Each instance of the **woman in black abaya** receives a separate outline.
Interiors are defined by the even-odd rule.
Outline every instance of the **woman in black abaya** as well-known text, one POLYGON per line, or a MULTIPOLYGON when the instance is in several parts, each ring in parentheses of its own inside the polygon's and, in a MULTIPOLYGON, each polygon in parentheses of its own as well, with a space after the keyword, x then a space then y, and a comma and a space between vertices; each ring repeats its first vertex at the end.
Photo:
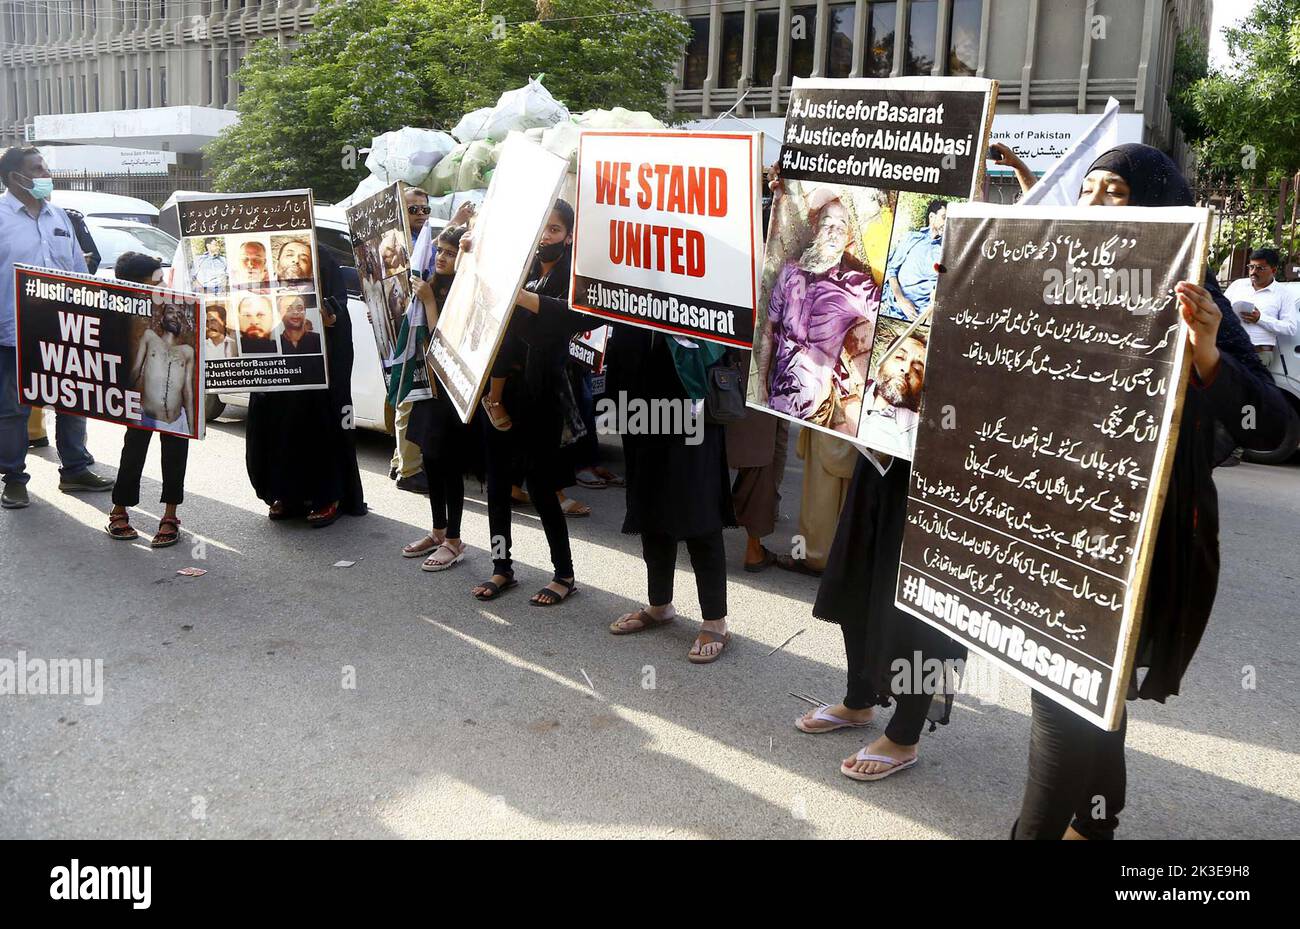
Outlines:
POLYGON ((345 282, 337 263, 318 248, 316 254, 321 290, 320 308, 326 331, 324 340, 329 376, 329 389, 279 392, 253 392, 250 396, 246 435, 246 463, 249 477, 257 496, 270 505, 268 517, 274 520, 305 516, 312 527, 328 526, 343 513, 359 516, 367 512, 356 457, 351 381, 354 353, 345 282))

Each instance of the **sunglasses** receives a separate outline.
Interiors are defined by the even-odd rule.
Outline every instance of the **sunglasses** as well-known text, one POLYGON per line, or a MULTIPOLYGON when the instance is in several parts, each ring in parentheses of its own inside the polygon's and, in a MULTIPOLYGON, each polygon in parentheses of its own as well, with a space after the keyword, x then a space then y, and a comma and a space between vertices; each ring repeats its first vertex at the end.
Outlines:
POLYGON ((432 209, 428 206, 423 206, 414 205, 406 207, 409 215, 429 215, 432 209))

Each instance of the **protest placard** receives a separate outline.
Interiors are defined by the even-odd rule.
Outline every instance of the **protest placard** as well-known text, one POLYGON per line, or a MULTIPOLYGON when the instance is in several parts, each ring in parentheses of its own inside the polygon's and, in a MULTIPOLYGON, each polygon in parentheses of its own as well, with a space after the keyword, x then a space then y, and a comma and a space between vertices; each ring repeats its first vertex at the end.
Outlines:
POLYGON ((571 340, 569 346, 570 358, 578 364, 597 375, 603 374, 607 341, 612 330, 612 326, 598 326, 593 329, 576 335, 571 340))
MULTIPOLYGON (((203 346, 206 390, 213 391, 275 391, 326 388, 328 380, 311 190, 221 195, 207 194, 178 194, 173 210, 181 241, 172 286, 186 287, 205 296, 206 316, 203 346)), ((346 312, 346 307, 336 307, 331 313, 346 312)))
POLYGON ((427 360, 463 422, 469 422, 515 307, 517 294, 532 266, 543 225, 553 209, 557 193, 567 171, 567 161, 514 132, 504 142, 484 200, 471 223, 472 249, 462 249, 453 283, 429 340, 427 360))
POLYGON ((400 181, 347 209, 346 213, 353 242, 353 247, 363 300, 368 310, 382 369, 386 372, 391 368, 403 316, 407 311, 411 297, 411 235, 404 197, 405 184, 400 181))
POLYGON ((17 339, 16 350, 20 402, 120 424, 198 439, 204 434, 201 338, 198 322, 204 316, 201 296, 68 272, 18 265, 15 270, 17 339))
POLYGON ((764 257, 748 395, 749 405, 894 456, 910 457, 924 368, 925 314, 932 300, 948 202, 976 195, 981 185, 997 82, 967 78, 906 78, 898 79, 796 79, 792 93, 764 257))
POLYGON ((1133 667, 1151 554, 1174 452, 1188 367, 1186 336, 1174 290, 1176 282, 1203 280, 1208 209, 1015 207, 970 204, 953 207, 945 236, 942 278, 933 314, 928 362, 932 372, 917 432, 896 596, 896 605, 980 653, 1042 693, 1100 726, 1117 727, 1133 667))
POLYGON ((761 230, 761 146, 758 134, 679 131, 590 131, 583 131, 579 141, 572 297, 573 308, 602 318, 744 348, 752 346, 761 230))

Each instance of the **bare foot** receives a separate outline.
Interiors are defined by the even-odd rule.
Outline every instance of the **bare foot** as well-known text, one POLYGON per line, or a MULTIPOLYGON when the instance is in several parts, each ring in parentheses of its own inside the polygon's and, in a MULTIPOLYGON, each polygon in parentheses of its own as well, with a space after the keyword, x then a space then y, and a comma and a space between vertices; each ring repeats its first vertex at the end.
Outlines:
MULTIPOLYGON (((904 763, 917 757, 917 746, 901 746, 882 735, 867 746, 864 753, 885 756, 904 763)), ((843 767, 862 774, 878 774, 892 767, 882 762, 858 760, 856 753, 843 761, 843 767)))
MULTIPOLYGON (((713 641, 702 645, 698 636, 688 654, 706 658, 713 658, 724 649, 724 641, 713 641)), ((724 637, 727 631, 726 620, 702 621, 702 631, 713 633, 724 637)))

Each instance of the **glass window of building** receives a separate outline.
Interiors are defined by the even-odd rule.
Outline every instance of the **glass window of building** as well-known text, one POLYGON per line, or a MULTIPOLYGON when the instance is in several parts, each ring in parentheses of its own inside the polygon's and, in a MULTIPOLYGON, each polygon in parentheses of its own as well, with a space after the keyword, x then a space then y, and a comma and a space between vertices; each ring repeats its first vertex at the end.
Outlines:
POLYGON ((903 73, 907 75, 926 75, 931 74, 934 63, 938 25, 938 0, 912 0, 908 6, 908 19, 903 73))
POLYGON ((719 87, 737 87, 741 74, 744 45, 744 12, 729 12, 722 14, 721 60, 719 70, 719 87))
POLYGON ((829 20, 827 34, 826 65, 826 76, 833 78, 849 77, 853 67, 853 38, 855 23, 855 4, 848 3, 829 7, 829 20))
POLYGON ((755 87, 770 87, 776 67, 779 25, 779 11, 759 11, 755 18, 755 34, 752 81, 755 87))
POLYGON ((892 74, 894 56, 897 9, 897 2, 879 2, 870 4, 865 37, 866 50, 863 71, 865 77, 886 78, 892 74))
POLYGON ((951 75, 966 76, 975 76, 978 66, 982 0, 954 0, 952 13, 948 51, 947 73, 951 75))
POLYGON ((708 72, 709 36, 709 17, 695 17, 688 21, 692 30, 692 35, 687 45, 682 85, 684 89, 701 89, 708 72))
POLYGON ((817 18, 817 5, 793 7, 791 20, 790 69, 791 76, 807 77, 812 75, 815 57, 817 18))

